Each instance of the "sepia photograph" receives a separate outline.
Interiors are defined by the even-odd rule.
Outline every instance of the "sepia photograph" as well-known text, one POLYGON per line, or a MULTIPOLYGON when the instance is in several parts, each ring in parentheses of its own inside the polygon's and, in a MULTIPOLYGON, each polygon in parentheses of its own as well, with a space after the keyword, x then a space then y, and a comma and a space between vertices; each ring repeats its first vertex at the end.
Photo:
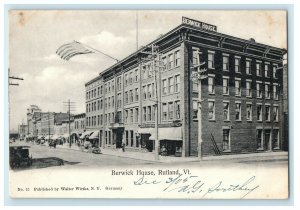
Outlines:
POLYGON ((289 199, 289 147, 287 11, 283 10, 10 10, 8 14, 9 86, 9 141, 7 149, 9 154, 9 192, 10 198, 94 198, 211 199, 289 199))

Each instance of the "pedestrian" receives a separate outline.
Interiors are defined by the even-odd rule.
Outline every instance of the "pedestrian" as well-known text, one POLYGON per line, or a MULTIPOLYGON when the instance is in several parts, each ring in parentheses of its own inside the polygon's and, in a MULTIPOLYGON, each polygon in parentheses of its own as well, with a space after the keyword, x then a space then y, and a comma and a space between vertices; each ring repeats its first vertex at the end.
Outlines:
POLYGON ((122 143, 122 151, 125 152, 125 143, 122 143))

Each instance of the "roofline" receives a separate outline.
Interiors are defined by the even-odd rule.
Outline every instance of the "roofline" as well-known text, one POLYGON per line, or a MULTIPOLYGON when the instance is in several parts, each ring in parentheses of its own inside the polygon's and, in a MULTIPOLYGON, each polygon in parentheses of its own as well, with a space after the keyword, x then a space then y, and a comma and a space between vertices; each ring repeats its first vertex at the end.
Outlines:
MULTIPOLYGON (((113 69, 118 66, 122 63, 131 58, 138 55, 141 51, 145 50, 147 47, 148 46, 160 41, 168 36, 173 33, 183 28, 204 32, 219 36, 236 40, 242 42, 249 42, 249 40, 244 39, 229 35, 217 32, 202 29, 196 28, 198 27, 189 26, 183 23, 178 26, 174 28, 165 34, 151 42, 145 46, 140 49, 129 55, 123 59, 119 61, 115 64, 106 69, 99 73, 99 74, 100 75, 84 84, 86 86, 97 80, 102 77, 103 74, 113 69)), ((252 43, 251 44, 251 45, 264 47, 272 49, 279 51, 283 52, 281 53, 283 54, 287 53, 287 50, 283 48, 280 48, 264 44, 256 42, 252 43)))

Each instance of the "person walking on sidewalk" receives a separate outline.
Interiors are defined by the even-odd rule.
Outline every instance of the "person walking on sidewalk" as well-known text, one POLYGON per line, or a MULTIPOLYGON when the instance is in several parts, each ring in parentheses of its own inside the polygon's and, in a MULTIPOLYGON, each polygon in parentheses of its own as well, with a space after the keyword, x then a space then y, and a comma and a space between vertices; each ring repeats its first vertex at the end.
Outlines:
POLYGON ((125 143, 122 143, 122 151, 125 152, 125 143))

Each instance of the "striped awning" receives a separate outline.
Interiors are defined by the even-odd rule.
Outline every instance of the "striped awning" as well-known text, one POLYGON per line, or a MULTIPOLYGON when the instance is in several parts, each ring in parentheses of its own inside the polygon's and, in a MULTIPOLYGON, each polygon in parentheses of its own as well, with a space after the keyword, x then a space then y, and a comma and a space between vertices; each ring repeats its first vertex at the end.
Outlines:
POLYGON ((85 131, 80 137, 80 139, 84 139, 84 138, 89 136, 95 131, 85 131))
POLYGON ((96 131, 94 132, 87 138, 92 139, 98 139, 99 137, 99 131, 96 131))

